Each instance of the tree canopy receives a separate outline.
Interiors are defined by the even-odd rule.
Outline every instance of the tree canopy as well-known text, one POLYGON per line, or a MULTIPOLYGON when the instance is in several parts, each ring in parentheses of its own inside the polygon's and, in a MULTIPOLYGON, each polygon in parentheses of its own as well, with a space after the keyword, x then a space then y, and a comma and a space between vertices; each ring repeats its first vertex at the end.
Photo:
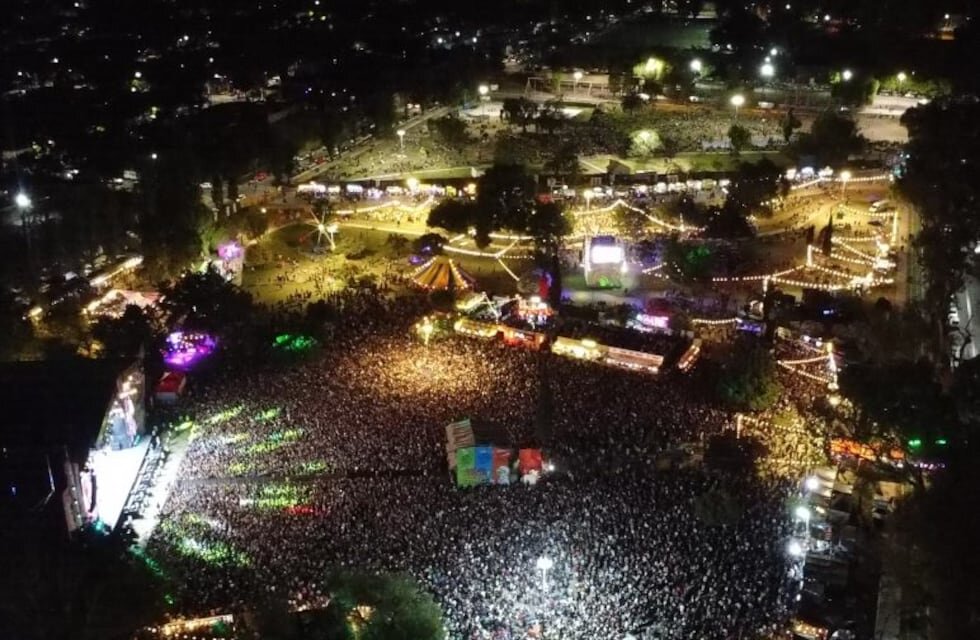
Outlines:
POLYGON ((930 315, 937 328, 937 355, 946 353, 943 326, 951 295, 962 286, 964 274, 975 265, 975 255, 969 249, 969 244, 980 238, 980 182, 977 178, 977 168, 980 164, 980 105, 967 102, 956 103, 937 101, 909 111, 902 117, 902 123, 908 128, 910 137, 904 174, 899 182, 900 191, 918 208, 921 219, 921 229, 915 241, 920 250, 921 263, 925 269, 926 283, 925 301, 930 315))
POLYGON ((795 147, 797 154, 816 156, 822 164, 838 167, 845 163, 850 155, 859 153, 865 148, 866 140, 859 134, 857 125, 854 120, 846 116, 827 111, 821 114, 814 121, 809 132, 799 135, 795 147))
POLYGON ((328 613, 332 618, 345 621, 347 628, 353 631, 355 636, 364 640, 443 640, 445 636, 441 609, 430 594, 423 591, 413 579, 405 575, 378 575, 344 572, 328 577, 326 588, 331 596, 328 613))
POLYGON ((163 295, 161 305, 173 318, 180 319, 187 325, 209 330, 216 330, 246 320, 251 310, 252 302, 251 295, 232 284, 211 268, 202 273, 189 273, 174 283, 160 288, 163 295))
POLYGON ((782 387, 777 378, 775 360, 766 344, 751 336, 742 336, 737 339, 723 364, 718 386, 720 398, 734 409, 743 410, 759 411, 769 408, 775 403, 782 391, 782 387))

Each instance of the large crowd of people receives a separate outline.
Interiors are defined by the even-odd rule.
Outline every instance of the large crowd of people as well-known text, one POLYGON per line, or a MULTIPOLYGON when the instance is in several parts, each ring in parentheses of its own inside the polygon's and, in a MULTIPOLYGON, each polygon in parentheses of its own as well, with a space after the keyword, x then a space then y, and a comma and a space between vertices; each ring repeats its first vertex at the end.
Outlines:
POLYGON ((791 479, 723 474, 700 467, 665 470, 654 464, 658 453, 709 437, 730 426, 731 416, 713 406, 691 375, 662 379, 456 337, 435 338, 427 348, 413 339, 407 325, 413 310, 405 301, 359 293, 346 308, 352 320, 317 357, 289 366, 231 372, 220 382, 193 391, 184 409, 195 424, 179 476, 148 549, 179 580, 178 606, 188 611, 249 607, 273 591, 297 604, 323 597, 319 585, 329 573, 343 569, 410 573, 442 604, 449 638, 522 638, 539 631, 546 638, 624 638, 628 633, 647 638, 749 638, 770 635, 785 625, 792 600, 784 549, 791 528, 785 514, 791 479), (457 489, 447 470, 444 425, 465 416, 496 427, 508 446, 542 445, 554 469, 535 484, 457 489), (695 498, 720 489, 741 506, 736 522, 720 526, 699 515, 695 498), (541 556, 554 561, 544 577, 535 564, 541 556))

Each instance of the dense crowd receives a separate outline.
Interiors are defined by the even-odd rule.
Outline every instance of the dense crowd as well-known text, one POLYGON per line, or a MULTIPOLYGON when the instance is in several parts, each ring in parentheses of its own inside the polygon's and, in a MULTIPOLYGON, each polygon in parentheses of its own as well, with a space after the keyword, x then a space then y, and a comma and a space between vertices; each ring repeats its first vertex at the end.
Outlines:
POLYGON ((224 382, 197 392, 189 402, 195 433, 149 550, 181 578, 180 606, 194 610, 246 606, 273 591, 296 602, 319 598, 318 583, 340 567, 409 572, 434 594, 444 609, 450 638, 522 638, 537 628, 548 638, 622 638, 626 633, 661 638, 749 638, 770 634, 785 623, 791 599, 783 549, 790 528, 785 514, 788 480, 717 474, 700 467, 659 471, 653 463, 657 453, 710 436, 728 426, 731 417, 712 407, 689 377, 661 379, 449 336, 424 346, 411 339, 400 302, 386 299, 356 308, 385 322, 355 322, 317 357, 291 367, 230 373, 224 382), (443 426, 465 415, 494 427, 516 447, 543 442, 555 469, 536 484, 457 489, 447 473, 443 426), (698 515, 695 498, 718 489, 731 496, 742 508, 736 523, 712 526, 698 515), (545 585, 534 561, 544 555, 555 562, 545 585))

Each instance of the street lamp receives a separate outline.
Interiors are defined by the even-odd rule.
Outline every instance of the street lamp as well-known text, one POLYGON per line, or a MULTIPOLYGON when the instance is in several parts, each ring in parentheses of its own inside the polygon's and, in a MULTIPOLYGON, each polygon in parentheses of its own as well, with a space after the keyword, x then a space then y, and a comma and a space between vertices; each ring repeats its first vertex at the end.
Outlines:
POLYGON ((481 84, 478 88, 478 92, 481 97, 486 97, 489 93, 489 86, 485 84, 481 84))
POLYGON ((807 491, 812 492, 816 491, 820 487, 820 483, 819 479, 815 476, 808 476, 804 482, 804 487, 807 491))
POLYGON ((158 159, 158 155, 156 152, 152 152, 150 155, 151 160, 156 160, 158 159))
POLYGON ((14 199, 16 206, 20 209, 24 210, 30 208, 32 204, 31 198, 25 193, 21 191, 16 194, 14 199))
POLYGON ((903 84, 907 79, 907 74, 904 72, 899 71, 896 77, 899 87, 900 88, 901 88, 903 84))
POLYGON ((806 522, 810 521, 811 514, 810 510, 807 506, 803 505, 798 505, 794 511, 794 514, 797 519, 806 522))
POLYGON ((547 573, 554 565, 553 560, 545 556, 537 558, 536 566, 542 573, 542 590, 547 590, 547 573))
POLYGON ((573 74, 574 83, 573 86, 573 93, 577 91, 577 87, 578 83, 582 80, 583 76, 582 72, 577 70, 573 74))
POLYGON ((739 108, 745 104, 745 97, 740 94, 736 94, 730 97, 730 104, 734 107, 735 111, 735 117, 737 120, 739 108))
POLYGON ((851 179, 852 176, 850 171, 844 169, 839 175, 842 185, 841 195, 844 196, 846 189, 847 182, 851 179))
POLYGON ((400 144, 400 151, 404 153, 404 137, 407 132, 403 129, 398 129, 396 132, 399 138, 400 144))
POLYGON ((844 69, 842 73, 842 79, 845 81, 850 81, 853 77, 853 72, 849 69, 844 69))
POLYGON ((760 75, 764 78, 768 79, 773 77, 775 73, 775 69, 773 64, 769 62, 765 62, 760 68, 760 75))
POLYGON ((703 67, 703 65, 700 59, 695 58, 690 61, 689 67, 692 72, 696 74, 701 74, 703 67))

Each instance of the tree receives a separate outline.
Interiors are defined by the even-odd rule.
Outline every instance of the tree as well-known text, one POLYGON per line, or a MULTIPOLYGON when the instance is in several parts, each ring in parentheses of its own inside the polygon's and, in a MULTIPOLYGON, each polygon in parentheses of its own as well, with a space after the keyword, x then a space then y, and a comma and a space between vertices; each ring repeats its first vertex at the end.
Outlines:
POLYGON ((743 216, 756 215, 769 216, 772 210, 771 203, 779 195, 783 186, 782 179, 782 173, 778 167, 765 157, 757 163, 740 163, 729 189, 725 204, 726 209, 731 208, 743 216))
POLYGON ((945 455, 946 471, 932 476, 929 488, 920 488, 896 515, 902 519, 894 530, 909 532, 910 538, 902 551, 904 561, 908 561, 908 548, 916 548, 914 573, 909 581, 925 588, 929 608, 933 610, 928 620, 930 637, 940 640, 956 640, 980 635, 980 618, 976 615, 980 607, 980 587, 975 578, 980 568, 980 557, 974 544, 980 535, 980 493, 975 488, 980 485, 980 447, 975 439, 945 455), (956 526, 943 526, 954 521, 956 526))
POLYGON ((523 166, 527 164, 531 161, 533 152, 530 142, 526 137, 501 133, 497 135, 494 145, 494 163, 502 165, 516 165, 523 166))
POLYGON ((453 233, 467 233, 471 227, 475 226, 478 215, 478 207, 473 201, 451 200, 442 201, 431 209, 427 221, 427 226, 435 228, 441 228, 453 233))
POLYGON ((736 410, 760 411, 772 407, 782 392, 782 388, 776 376, 776 366, 775 359, 766 344, 751 336, 743 336, 738 338, 723 364, 718 389, 720 398, 736 410))
POLYGON ((934 357, 943 362, 949 352, 945 330, 947 310, 951 296, 963 285, 963 276, 976 260, 968 244, 980 236, 980 214, 976 205, 980 198, 980 185, 976 167, 980 166, 980 105, 965 102, 950 102, 940 100, 907 112, 901 119, 909 131, 910 141, 906 148, 907 158, 899 185, 901 192, 916 206, 921 218, 921 230, 915 240, 926 277, 925 301, 928 313, 935 330, 934 357))
POLYGON ((624 112, 629 113, 634 113, 643 107, 644 103, 643 99, 636 93, 628 93, 621 100, 621 107, 624 112))
POLYGON ((33 325, 23 316, 26 310, 16 303, 4 290, 0 289, 0 360, 9 360, 16 359, 34 338, 33 325))
POLYGON ((659 149, 659 154, 668 160, 672 160, 680 150, 680 142, 676 137, 669 135, 661 136, 661 143, 659 149))
POLYGON ((697 17, 704 7, 704 0, 679 0, 677 4, 677 9, 679 14, 688 16, 693 19, 697 17))
POLYGON ((849 107, 861 107, 872 103, 878 91, 879 85, 877 80, 872 77, 844 79, 839 73, 831 85, 831 95, 843 105, 849 107))
POLYGON ((132 356, 139 352, 140 348, 149 344, 159 332, 159 327, 155 321, 144 309, 134 305, 127 305, 122 315, 118 318, 104 317, 97 320, 92 328, 92 334, 95 339, 101 342, 107 356, 112 357, 132 356))
POLYGON ((722 207, 710 207, 707 211, 705 225, 705 233, 708 238, 734 239, 754 236, 754 229, 748 219, 748 211, 726 201, 722 207))
POLYGON ((328 577, 326 587, 331 596, 326 615, 337 621, 344 621, 356 637, 366 640, 443 640, 445 636, 441 609, 430 594, 424 592, 412 578, 404 575, 375 575, 351 573, 338 573, 328 577))
MULTIPOLYGON (((421 254, 438 255, 443 253, 443 248, 448 241, 445 237, 437 233, 425 233, 414 240, 412 247, 415 253, 421 254)), ((429 226, 433 226, 430 222, 429 226)))
POLYGON ((533 206, 523 229, 530 235, 534 237, 537 250, 551 256, 559 252, 564 238, 571 232, 573 225, 572 219, 561 206, 554 202, 536 202, 533 206))
POLYGON ((727 133, 731 144, 733 154, 738 155, 742 149, 748 146, 751 140, 751 134, 746 128, 736 124, 732 124, 727 133))
POLYGON ((139 216, 139 229, 144 259, 143 267, 153 278, 164 278, 183 271, 193 261, 201 256, 203 248, 202 236, 212 218, 201 199, 199 181, 191 170, 191 160, 176 149, 173 154, 162 156, 152 162, 143 173, 135 201, 139 216))
POLYGON ((545 132, 550 135, 554 135, 556 131, 563 127, 565 123, 565 117, 563 113, 564 104, 558 100, 552 100, 547 102, 538 114, 535 120, 536 129, 540 132, 545 132))
POLYGON ((952 405, 944 395, 942 389, 935 376, 933 367, 926 361, 903 360, 879 365, 869 364, 853 364, 843 369, 839 376, 840 389, 855 405, 858 410, 857 431, 864 436, 887 434, 895 434, 903 440, 920 439, 931 442, 942 434, 942 429, 954 424, 956 420, 952 405))
POLYGON ((252 309, 252 296, 226 280, 212 268, 202 273, 189 273, 175 283, 161 287, 162 298, 161 307, 173 318, 185 318, 185 324, 208 330, 217 330, 247 320, 252 309))
POLYGON ((813 155, 818 157, 821 163, 833 166, 840 166, 852 155, 862 151, 866 143, 865 139, 858 133, 857 125, 851 118, 828 111, 817 116, 808 133, 800 135, 795 149, 799 155, 813 155))
POLYGON ((126 637, 136 629, 161 619, 165 608, 162 585, 149 564, 128 549, 127 541, 120 531, 109 534, 93 530, 84 530, 73 540, 51 534, 48 520, 35 514, 17 519, 8 519, 6 526, 0 528, 0 539, 4 552, 0 557, 0 569, 4 578, 4 596, 0 601, 0 637, 33 640, 67 639, 92 640, 126 637))
POLYGON ((490 243, 489 233, 502 228, 518 231, 527 229, 534 198, 534 182, 522 166, 510 165, 494 165, 479 178, 477 186, 477 200, 478 213, 475 223, 477 244, 482 247, 490 243))
POLYGON ((521 127, 523 132, 527 133, 527 126, 533 121, 538 109, 537 103, 522 97, 520 98, 504 98, 502 105, 502 110, 506 120, 521 127))
POLYGON ((458 116, 452 115, 448 115, 444 117, 429 120, 427 125, 436 138, 448 147, 458 150, 463 149, 469 143, 470 139, 467 130, 467 125, 458 116))
POLYGON ((794 111, 791 107, 780 122, 785 143, 789 143, 792 137, 794 131, 800 127, 802 123, 794 114, 794 111))
POLYGON ((721 12, 721 19, 711 31, 710 36, 712 43, 725 48, 729 47, 737 53, 747 53, 765 44, 765 27, 763 21, 756 13, 741 5, 732 5, 721 12))
POLYGON ((579 174, 580 168, 577 145, 573 142, 564 142, 554 147, 546 160, 544 167, 545 171, 570 181, 574 180, 579 174))
POLYGON ((664 246, 664 261, 670 274, 680 280, 687 282, 705 282, 710 279, 713 263, 713 256, 710 247, 705 243, 698 241, 688 241, 682 240, 676 235, 672 235, 667 240, 664 246))

